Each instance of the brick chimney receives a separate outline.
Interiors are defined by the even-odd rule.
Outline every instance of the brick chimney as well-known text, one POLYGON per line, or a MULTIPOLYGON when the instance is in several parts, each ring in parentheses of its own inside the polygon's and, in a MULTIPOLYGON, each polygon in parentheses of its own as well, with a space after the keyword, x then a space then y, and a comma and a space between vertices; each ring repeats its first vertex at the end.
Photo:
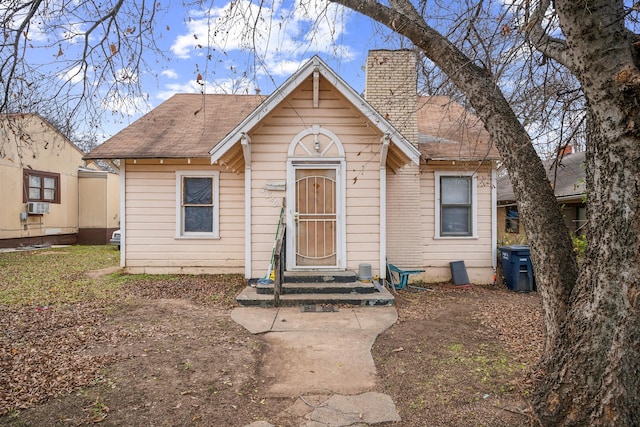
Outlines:
MULTIPOLYGON (((383 116, 411 143, 418 147, 417 96, 417 69, 415 52, 408 50, 375 50, 369 52, 366 69, 365 99, 383 116)), ((387 213, 386 234, 386 254, 389 261, 401 267, 417 268, 423 265, 420 235, 415 229, 421 218, 420 203, 416 203, 416 195, 420 195, 419 166, 410 163, 395 173, 386 175, 386 209, 387 213)))
POLYGON ((366 71, 365 99, 397 129, 407 140, 416 146, 418 145, 417 100, 417 79, 416 56, 412 50, 371 50, 367 58, 366 71))

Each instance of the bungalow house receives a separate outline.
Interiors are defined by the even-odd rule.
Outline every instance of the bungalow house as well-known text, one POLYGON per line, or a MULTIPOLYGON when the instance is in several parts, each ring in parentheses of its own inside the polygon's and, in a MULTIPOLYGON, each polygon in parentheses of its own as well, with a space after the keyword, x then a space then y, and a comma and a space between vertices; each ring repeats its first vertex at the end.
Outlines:
POLYGON ((119 227, 119 177, 115 174, 100 170, 94 166, 87 167, 83 158, 84 153, 49 123, 37 114, 11 114, 0 117, 0 180, 2 187, 0 194, 0 248, 13 248, 23 246, 50 244, 73 244, 77 243, 106 244, 111 232, 119 227))
MULTIPOLYGON (((576 235, 581 234, 581 230, 586 220, 585 189, 585 152, 578 152, 574 153, 566 152, 556 158, 550 159, 543 162, 549 180, 554 189, 555 196, 561 207, 567 228, 576 235)), ((525 230, 520 226, 518 211, 513 190, 507 173, 498 177, 497 184, 497 191, 498 205, 497 209, 498 225, 498 241, 500 245, 506 245, 526 243, 525 230)))
POLYGON ((177 94, 90 152, 86 159, 120 159, 122 229, 121 266, 132 273, 242 273, 249 280, 267 275, 281 212, 286 229, 286 271, 317 272, 358 271, 360 264, 370 264, 373 275, 385 276, 387 260, 401 267, 425 269, 422 279, 430 281, 450 280, 450 261, 464 260, 470 280, 478 284, 492 282, 496 256, 496 155, 479 120, 449 98, 417 96, 416 57, 412 51, 371 51, 367 61, 366 94, 364 99, 318 57, 313 57, 270 96, 177 94))

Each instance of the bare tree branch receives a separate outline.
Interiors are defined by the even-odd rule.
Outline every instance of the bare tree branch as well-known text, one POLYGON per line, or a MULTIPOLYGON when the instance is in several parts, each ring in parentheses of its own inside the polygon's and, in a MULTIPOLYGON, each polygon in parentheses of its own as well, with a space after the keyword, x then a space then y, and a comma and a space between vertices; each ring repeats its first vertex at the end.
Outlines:
MULTIPOLYGON (((534 6, 532 11, 527 10, 525 15, 530 18, 525 21, 524 33, 527 34, 529 40, 535 47, 538 51, 564 65, 568 66, 567 49, 566 42, 558 38, 551 37, 547 28, 543 26, 545 21, 549 21, 546 16, 551 8, 551 0, 541 0, 534 6)), ((532 6, 530 2, 526 2, 524 7, 528 9, 532 6)))

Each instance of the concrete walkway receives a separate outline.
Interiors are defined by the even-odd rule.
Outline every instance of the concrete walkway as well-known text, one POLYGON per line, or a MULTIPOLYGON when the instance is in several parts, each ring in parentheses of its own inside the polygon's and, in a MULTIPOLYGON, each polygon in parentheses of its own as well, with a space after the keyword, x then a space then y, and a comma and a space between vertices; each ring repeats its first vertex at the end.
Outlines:
POLYGON ((307 426, 317 426, 366 425, 400 420, 392 400, 384 394, 369 392, 375 387, 376 372, 371 350, 376 337, 397 321, 397 312, 394 307, 365 307, 341 308, 334 312, 304 311, 299 307, 266 308, 250 307, 241 307, 233 310, 231 314, 232 319, 254 334, 261 334, 266 344, 261 367, 261 373, 267 386, 268 395, 274 397, 299 397, 299 401, 291 407, 292 414, 307 420, 307 426), (315 403, 308 403, 311 398, 315 403))

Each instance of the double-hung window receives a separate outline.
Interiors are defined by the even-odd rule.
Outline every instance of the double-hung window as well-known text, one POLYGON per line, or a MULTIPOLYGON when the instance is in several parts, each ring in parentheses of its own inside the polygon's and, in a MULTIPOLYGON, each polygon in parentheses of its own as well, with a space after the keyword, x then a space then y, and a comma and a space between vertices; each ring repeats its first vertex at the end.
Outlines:
POLYGON ((60 203, 60 174, 56 173, 38 171, 25 169, 23 172, 24 191, 23 202, 41 202, 60 203))
POLYGON ((177 237, 192 237, 215 238, 219 237, 219 172, 215 171, 176 171, 177 224, 176 231, 177 237))
POLYGON ((436 237, 476 237, 476 200, 477 196, 476 185, 476 176, 473 174, 467 174, 436 172, 436 199, 437 203, 436 210, 436 237))

